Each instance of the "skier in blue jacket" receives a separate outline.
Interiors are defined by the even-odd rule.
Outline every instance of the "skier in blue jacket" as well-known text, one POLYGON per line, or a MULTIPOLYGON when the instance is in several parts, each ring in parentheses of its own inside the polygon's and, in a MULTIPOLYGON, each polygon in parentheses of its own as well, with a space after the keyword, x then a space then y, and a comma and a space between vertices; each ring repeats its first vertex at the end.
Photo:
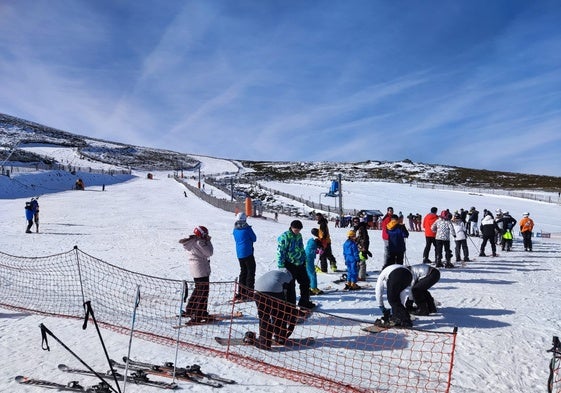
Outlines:
POLYGON ((356 232, 353 230, 349 230, 347 234, 347 239, 343 245, 343 252, 346 265, 347 269, 347 281, 344 289, 351 290, 358 290, 362 288, 357 285, 358 273, 358 264, 360 260, 358 247, 356 243, 356 232))
POLYGON ((237 301, 252 300, 255 280, 256 264, 254 256, 254 249, 253 244, 257 239, 255 234, 251 226, 247 224, 247 218, 245 213, 239 213, 233 229, 233 235, 236 245, 236 252, 240 267, 239 282, 238 292, 235 296, 237 301))
POLYGON ((34 212, 33 210, 30 202, 26 202, 25 207, 25 212, 27 223, 26 233, 32 233, 31 228, 33 225, 34 212))
POLYGON ((316 255, 321 254, 322 250, 321 243, 318 238, 319 234, 318 228, 312 228, 311 231, 312 237, 307 241, 305 249, 306 257, 306 268, 307 272, 310 282, 310 294, 314 295, 318 295, 324 292, 317 288, 317 276, 315 263, 316 255))

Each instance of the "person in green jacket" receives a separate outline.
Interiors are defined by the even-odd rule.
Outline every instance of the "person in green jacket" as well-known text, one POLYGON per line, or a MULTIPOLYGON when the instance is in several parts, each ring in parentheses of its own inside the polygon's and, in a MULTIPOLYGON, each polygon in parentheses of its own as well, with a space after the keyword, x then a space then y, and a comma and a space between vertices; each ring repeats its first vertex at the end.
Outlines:
MULTIPOLYGON (((306 255, 303 243, 301 232, 303 225, 300 220, 295 220, 291 222, 289 229, 279 236, 277 250, 277 264, 279 268, 286 268, 292 275, 299 285, 300 297, 298 305, 303 308, 313 309, 316 305, 310 301, 310 282, 306 268, 306 255)), ((296 304, 295 296, 286 299, 291 303, 296 304)))

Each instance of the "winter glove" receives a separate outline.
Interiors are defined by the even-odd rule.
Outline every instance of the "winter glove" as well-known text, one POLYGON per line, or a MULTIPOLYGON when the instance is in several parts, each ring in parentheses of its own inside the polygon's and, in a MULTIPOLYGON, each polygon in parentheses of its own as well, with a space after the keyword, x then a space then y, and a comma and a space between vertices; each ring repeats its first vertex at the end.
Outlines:
POLYGON ((368 259, 368 252, 366 251, 361 251, 360 254, 360 260, 364 261, 368 259))

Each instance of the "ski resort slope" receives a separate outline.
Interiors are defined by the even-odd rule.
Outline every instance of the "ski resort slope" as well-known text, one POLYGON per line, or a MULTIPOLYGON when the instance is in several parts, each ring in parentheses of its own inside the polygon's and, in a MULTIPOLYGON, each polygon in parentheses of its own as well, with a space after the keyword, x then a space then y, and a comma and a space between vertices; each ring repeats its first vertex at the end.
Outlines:
MULTIPOLYGON (((519 237, 515 240, 514 251, 492 258, 477 257, 478 238, 468 241, 470 256, 476 259, 463 268, 443 270, 441 279, 431 292, 441 307, 439 315, 419 318, 425 328, 437 331, 458 327, 457 345, 452 376, 452 393, 493 392, 545 392, 552 335, 560 335, 561 293, 558 278, 561 272, 561 207, 557 205, 500 196, 423 189, 397 184, 344 182, 344 208, 385 210, 390 205, 398 212, 427 214, 431 206, 453 210, 471 207, 508 210, 518 221, 524 211, 529 211, 536 224, 535 230, 551 233, 551 238, 534 238, 534 253, 524 252, 519 237)), ((186 256, 177 240, 191 233, 194 226, 203 225, 209 228, 214 246, 211 281, 234 280, 239 271, 232 234, 235 214, 217 209, 200 200, 167 173, 157 172, 150 181, 143 172, 127 181, 107 186, 103 192, 101 186, 86 187, 85 191, 54 192, 40 195, 40 233, 25 234, 24 198, 16 196, 1 201, 0 251, 12 255, 29 257, 44 256, 65 252, 77 246, 84 252, 115 265, 141 273, 175 279, 189 279, 186 256)), ((0 392, 39 392, 43 389, 19 385, 14 380, 15 375, 26 375, 64 383, 76 379, 87 385, 97 383, 92 377, 62 374, 56 367, 60 362, 77 368, 80 364, 54 340, 49 341, 50 351, 42 351, 39 324, 43 323, 69 347, 93 367, 105 371, 107 367, 101 346, 92 326, 83 331, 79 321, 25 314, 0 308, 0 392)), ((178 365, 200 364, 204 370, 237 380, 238 384, 225 387, 227 392, 320 392, 313 388, 245 369, 226 360, 202 356, 179 350, 178 365)), ((374 321, 380 315, 373 289, 369 288, 349 295, 339 292, 314 297, 320 311, 374 321)), ((266 218, 248 218, 258 237, 255 247, 258 275, 275 268, 276 239, 295 217, 280 215, 277 223, 266 213, 266 218)), ((134 338, 130 357, 157 363, 174 360, 175 349, 134 338)), ((316 200, 319 192, 328 192, 329 184, 309 182, 266 183, 270 187, 316 200)), ((368 261, 369 281, 373 284, 382 265, 383 245, 380 231, 370 231, 372 259, 368 261)), ((111 357, 118 359, 127 354, 129 337, 102 329, 106 347, 111 357)), ((425 241, 422 233, 412 232, 407 242, 407 259, 410 264, 420 263, 425 241)), ((331 225, 333 249, 339 265, 343 268, 342 247, 348 230, 331 225)), ((219 166, 218 173, 235 166, 230 161, 210 159, 202 164, 206 173, 212 173, 213 165, 219 166)), ((319 288, 333 286, 334 274, 318 274, 319 288)), ((210 387, 180 382, 183 391, 208 392, 210 387)), ((310 228, 317 226, 315 222, 302 218, 304 240, 308 240, 310 228)), ((127 384, 127 393, 158 391, 155 389, 127 384)), ((53 181, 45 174, 36 176, 35 183, 53 181)), ((6 180, 1 177, 0 187, 6 194, 6 180)), ((214 192, 207 184, 205 192, 214 192)), ((194 186, 198 179, 189 179, 194 186)))

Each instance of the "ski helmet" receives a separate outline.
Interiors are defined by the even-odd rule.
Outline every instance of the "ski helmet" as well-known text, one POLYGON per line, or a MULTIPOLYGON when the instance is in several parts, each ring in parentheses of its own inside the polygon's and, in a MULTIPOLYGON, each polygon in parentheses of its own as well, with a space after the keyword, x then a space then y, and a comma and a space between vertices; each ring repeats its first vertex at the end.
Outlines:
POLYGON ((194 228, 193 233, 198 237, 203 238, 207 236, 208 236, 208 229, 204 226, 198 226, 194 228))

